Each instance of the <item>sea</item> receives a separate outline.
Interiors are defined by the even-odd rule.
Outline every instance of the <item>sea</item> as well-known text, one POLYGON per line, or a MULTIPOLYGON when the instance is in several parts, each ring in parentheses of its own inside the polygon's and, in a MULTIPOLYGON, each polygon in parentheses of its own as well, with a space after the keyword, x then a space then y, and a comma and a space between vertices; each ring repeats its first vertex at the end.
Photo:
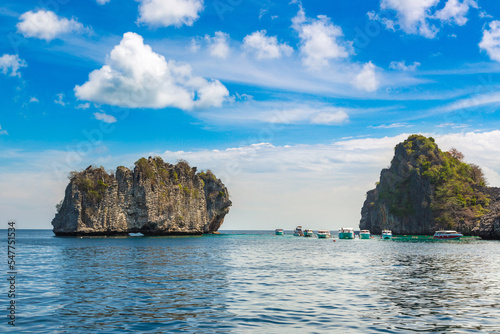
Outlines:
MULTIPOLYGON (((376 238, 347 240, 295 237, 287 230, 284 236, 275 236, 272 231, 223 231, 218 235, 171 237, 55 237, 50 230, 17 230, 15 249, 15 298, 9 298, 8 291, 12 287, 7 265, 7 242, 3 242, 0 252, 3 266, 0 300, 1 308, 0 333, 370 333, 500 333, 500 242, 476 240, 452 241, 399 241, 376 238), (15 300, 15 327, 8 323, 9 305, 15 300)), ((2 240, 7 241, 7 230, 0 230, 2 240)))

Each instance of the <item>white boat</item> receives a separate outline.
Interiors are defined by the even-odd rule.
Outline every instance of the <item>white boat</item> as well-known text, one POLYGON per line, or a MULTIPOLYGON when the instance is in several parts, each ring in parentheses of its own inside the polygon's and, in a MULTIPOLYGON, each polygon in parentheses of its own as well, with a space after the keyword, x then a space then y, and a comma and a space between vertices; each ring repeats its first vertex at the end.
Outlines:
POLYGON ((330 238, 331 236, 330 231, 328 230, 318 230, 317 237, 320 238, 330 238))
POLYGON ((339 238, 340 239, 354 239, 355 235, 354 229, 352 228, 340 228, 338 232, 339 238))
POLYGON ((295 230, 294 231, 293 235, 296 236, 304 236, 302 229, 302 226, 297 226, 295 230))
POLYGON ((369 230, 360 230, 359 237, 360 235, 360 239, 370 239, 371 235, 369 230))
POLYGON ((392 237, 392 231, 390 230, 382 230, 382 233, 381 238, 384 239, 391 239, 392 237))
POLYGON ((276 235, 284 235, 284 233, 283 229, 276 229, 275 232, 276 235))
POLYGON ((433 239, 445 240, 460 239, 463 235, 460 233, 456 231, 452 230, 439 230, 441 231, 436 231, 433 237, 433 239))
POLYGON ((304 237, 313 237, 314 235, 313 230, 311 229, 305 229, 303 232, 304 237))

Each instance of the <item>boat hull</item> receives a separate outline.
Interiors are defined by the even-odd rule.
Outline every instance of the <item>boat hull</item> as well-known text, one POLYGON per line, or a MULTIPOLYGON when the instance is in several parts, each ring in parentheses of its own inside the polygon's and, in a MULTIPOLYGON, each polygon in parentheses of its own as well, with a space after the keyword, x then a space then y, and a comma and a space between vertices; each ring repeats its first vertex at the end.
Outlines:
POLYGON ((392 235, 383 235, 382 238, 384 240, 390 240, 392 237, 392 235))
POLYGON ((284 232, 282 231, 276 231, 275 234, 278 235, 284 235, 284 232))
POLYGON ((360 234, 360 239, 370 239, 370 234, 360 234))
POLYGON ((462 236, 463 235, 459 235, 455 236, 434 236, 433 239, 438 240, 457 240, 461 238, 462 236))
POLYGON ((311 232, 304 232, 304 237, 313 237, 313 233, 311 232))
POLYGON ((354 233, 352 232, 339 232, 339 239, 354 239, 354 233))
POLYGON ((327 234, 318 234, 317 236, 318 238, 322 238, 327 239, 325 238, 330 238, 331 236, 327 234))

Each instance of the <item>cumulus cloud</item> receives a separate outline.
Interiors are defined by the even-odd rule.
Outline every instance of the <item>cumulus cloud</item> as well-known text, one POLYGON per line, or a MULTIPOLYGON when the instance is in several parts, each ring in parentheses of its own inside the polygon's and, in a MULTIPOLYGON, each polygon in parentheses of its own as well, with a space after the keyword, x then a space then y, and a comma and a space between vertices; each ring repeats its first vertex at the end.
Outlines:
POLYGON ((468 19, 466 17, 470 8, 478 8, 477 3, 473 0, 448 0, 442 9, 436 11, 436 7, 440 2, 440 0, 381 0, 380 5, 381 10, 386 10, 390 12, 396 11, 396 19, 388 18, 381 14, 373 12, 368 13, 369 19, 381 21, 389 30, 394 30, 398 28, 408 34, 419 35, 428 38, 434 38, 439 31, 435 23, 444 24, 455 24, 460 26, 465 25, 468 19))
POLYGON ((340 59, 348 57, 351 47, 351 43, 346 42, 342 39, 343 35, 342 29, 338 26, 334 25, 327 16, 320 15, 315 19, 310 19, 306 17, 303 9, 301 6, 296 16, 292 20, 292 26, 298 33, 301 40, 300 47, 300 51, 303 56, 302 61, 307 67, 316 69, 327 66, 330 60, 340 59))
POLYGON ((104 122, 109 124, 117 122, 117 120, 114 116, 106 114, 107 113, 101 112, 97 112, 93 114, 96 119, 104 122))
POLYGON ((83 25, 73 18, 70 20, 58 17, 55 13, 51 11, 40 10, 36 12, 30 11, 26 12, 20 16, 20 21, 17 25, 17 30, 25 37, 29 37, 47 40, 48 42, 64 34, 73 33, 79 33, 88 30, 83 25))
POLYGON ((31 103, 37 103, 40 101, 35 97, 31 97, 29 101, 31 103))
POLYGON ((393 61, 389 64, 389 68, 400 71, 414 71, 418 68, 417 67, 421 65, 419 62, 412 62, 414 63, 410 65, 406 65, 405 62, 406 61, 402 61, 396 62, 397 61, 393 61))
POLYGON ((479 44, 480 49, 485 51, 491 59, 500 62, 500 21, 496 20, 489 23, 488 28, 483 29, 483 35, 481 40, 479 44))
POLYGON ((1 124, 0 127, 0 135, 8 135, 8 132, 7 131, 2 129, 1 124))
POLYGON ((13 76, 21 77, 21 75, 18 71, 19 69, 23 67, 27 67, 27 65, 25 61, 19 58, 19 56, 17 55, 4 54, 0 59, 0 68, 3 74, 13 76))
POLYGON ((183 25, 192 26, 194 22, 199 18, 199 14, 203 9, 203 0, 140 0, 139 11, 139 17, 138 22, 153 26, 163 26, 161 27, 174 26, 179 27, 183 25))
POLYGON ((97 0, 97 3, 101 5, 103 5, 109 2, 111 0, 97 0))
POLYGON ((379 81, 376 74, 375 69, 376 69, 374 64, 368 61, 363 67, 360 72, 356 75, 354 81, 354 85, 356 88, 370 92, 377 90, 379 85, 379 81))
POLYGON ((473 0, 465 0, 461 2, 457 0, 448 0, 445 5, 446 6, 442 9, 435 12, 434 17, 442 21, 443 22, 451 24, 454 23, 460 26, 462 26, 466 24, 468 20, 466 16, 469 10, 469 7, 478 8, 477 3, 473 0))
POLYGON ((230 50, 228 42, 229 38, 229 34, 219 31, 215 33, 214 37, 208 36, 210 35, 205 35, 205 39, 207 43, 210 54, 215 57, 225 59, 229 54, 230 50))
POLYGON ((266 36, 266 30, 261 30, 246 36, 243 41, 243 48, 249 52, 254 53, 257 59, 262 59, 279 58, 283 55, 289 56, 294 51, 291 47, 285 43, 279 43, 276 36, 266 36))
POLYGON ((131 108, 157 108, 173 107, 185 110, 191 110, 195 108, 204 108, 216 106, 220 106, 229 94, 228 89, 217 80, 208 81, 201 77, 193 76, 191 67, 186 64, 180 64, 171 60, 167 62, 164 57, 154 52, 150 46, 145 44, 142 37, 136 33, 128 32, 123 37, 119 45, 115 46, 107 58, 106 63, 103 67, 90 73, 89 80, 82 85, 77 85, 74 89, 76 97, 81 100, 85 100, 98 103, 131 108))

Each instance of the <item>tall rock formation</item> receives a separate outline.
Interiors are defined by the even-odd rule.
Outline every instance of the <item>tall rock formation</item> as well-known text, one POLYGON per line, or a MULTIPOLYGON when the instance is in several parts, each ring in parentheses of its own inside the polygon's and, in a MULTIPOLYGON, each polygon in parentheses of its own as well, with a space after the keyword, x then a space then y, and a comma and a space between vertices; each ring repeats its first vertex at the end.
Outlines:
POLYGON ((191 168, 184 160, 175 165, 167 163, 158 157, 148 159, 142 158, 137 161, 133 171, 122 166, 117 168, 115 175, 109 174, 102 168, 89 167, 80 173, 72 172, 69 183, 65 192, 65 197, 52 223, 54 233, 59 236, 92 235, 123 235, 140 232, 146 235, 172 235, 212 233, 218 230, 231 206, 228 191, 222 182, 209 171, 197 173, 195 167, 191 168))
POLYGON ((390 229, 396 234, 432 235, 437 229, 455 229, 470 235, 477 235, 489 239, 496 239, 500 237, 499 223, 500 211, 500 194, 496 188, 486 187, 482 171, 478 166, 463 162, 463 154, 453 149, 449 152, 442 152, 433 139, 418 135, 411 135, 409 138, 395 147, 395 154, 390 167, 381 171, 380 179, 375 189, 368 191, 361 213, 360 229, 369 229, 372 233, 380 234, 383 229, 390 229))

